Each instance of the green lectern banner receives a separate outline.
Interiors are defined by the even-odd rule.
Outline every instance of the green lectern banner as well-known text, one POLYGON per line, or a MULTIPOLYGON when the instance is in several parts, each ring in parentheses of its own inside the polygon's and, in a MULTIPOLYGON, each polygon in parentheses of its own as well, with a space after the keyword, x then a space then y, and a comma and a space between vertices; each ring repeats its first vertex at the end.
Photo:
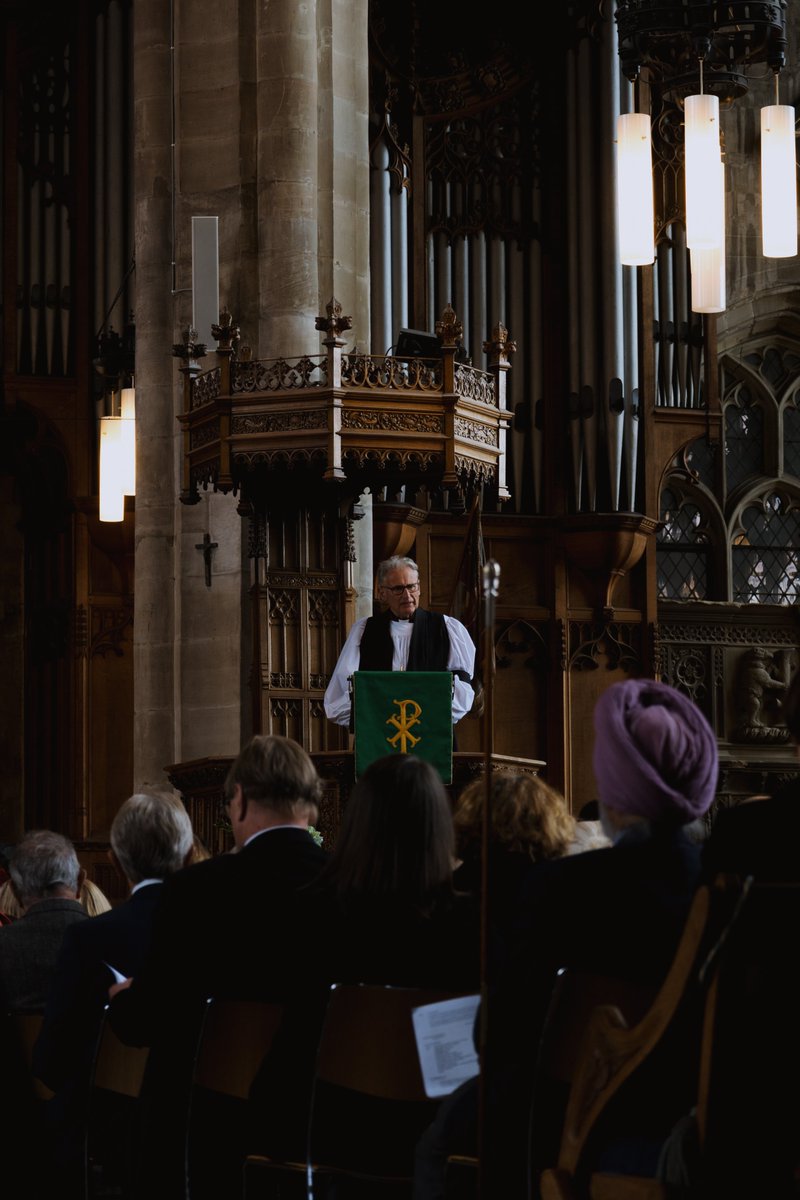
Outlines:
POLYGON ((424 672, 393 672, 359 671, 353 674, 355 778, 359 777, 371 762, 390 753, 412 753, 436 766, 445 784, 452 782, 452 674, 448 671, 424 672))

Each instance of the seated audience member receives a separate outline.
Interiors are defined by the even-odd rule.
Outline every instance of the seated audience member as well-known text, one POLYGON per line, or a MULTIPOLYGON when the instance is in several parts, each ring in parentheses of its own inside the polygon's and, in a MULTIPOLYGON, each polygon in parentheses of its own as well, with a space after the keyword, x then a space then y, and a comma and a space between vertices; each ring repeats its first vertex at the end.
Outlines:
POLYGON ((148 945, 153 918, 164 879, 182 868, 191 854, 193 836, 190 819, 182 803, 171 796, 155 794, 133 794, 122 805, 113 820, 110 833, 111 858, 125 880, 130 894, 126 902, 72 928, 65 934, 34 1059, 37 1075, 55 1091, 84 1068, 97 1034, 110 985, 115 981, 113 970, 129 978, 139 972, 148 945))
MULTIPOLYGON (((720 873, 742 876, 753 875, 758 882, 797 882, 800 875, 797 852, 797 843, 800 832, 800 782, 795 775, 768 796, 753 798, 718 813, 707 838, 703 853, 704 873, 710 881, 720 873)), ((784 721, 795 745, 795 753, 800 759, 800 669, 794 673, 783 703, 784 721)))
MULTIPOLYGON (((131 891, 128 901, 66 930, 47 1003, 42 1030, 34 1050, 34 1071, 55 1093, 45 1114, 61 1181, 79 1195, 83 1154, 82 1127, 91 1063, 114 970, 126 976, 135 975, 142 964, 163 879, 184 867, 192 848, 192 825, 183 804, 170 795, 134 794, 123 803, 110 826, 111 857, 131 891)), ((114 1117, 122 1123, 124 1113, 114 1111, 114 1117)), ((109 1120, 109 1136, 114 1132, 113 1122, 109 1120)))
POLYGON ((414 755, 390 754, 373 762, 362 775, 349 797, 331 860, 304 898, 304 907, 319 939, 312 968, 322 982, 366 982, 471 989, 478 983, 478 911, 473 899, 457 895, 452 881, 455 850, 451 803, 437 770, 414 755))
MULTIPOLYGON (((183 1194, 184 1166, 179 1115, 186 1112, 190 1066, 207 998, 283 1000, 295 978, 297 960, 316 952, 316 933, 299 925, 296 919, 296 891, 317 875, 328 858, 307 830, 316 817, 321 784, 312 760, 299 744, 287 737, 255 736, 235 759, 225 782, 225 796, 236 852, 215 856, 171 875, 164 883, 145 960, 128 985, 111 987, 110 1022, 127 1044, 151 1046, 145 1093, 140 1108, 143 1123, 134 1192, 151 1197, 183 1194)), ((207 1149, 220 1159, 237 1151, 234 1137, 212 1134, 207 1149)), ((210 1161, 206 1186, 214 1192, 216 1161, 210 1161)))
MULTIPOLYGON (((84 876, 79 892, 78 899, 89 916, 95 916, 107 911, 112 907, 110 902, 100 888, 84 876)), ((0 885, 0 913, 4 914, 8 920, 0 923, 7 923, 16 919, 22 915, 22 907, 14 893, 12 882, 10 878, 0 885)))
POLYGON ((3 929, 0 941, 0 1009, 43 1011, 54 973, 63 937, 69 926, 89 919, 78 899, 83 873, 72 843, 60 834, 46 830, 27 832, 13 850, 9 867, 14 894, 20 906, 21 916, 3 929))
POLYGON ((100 887, 86 877, 80 890, 79 899, 90 917, 94 917, 110 911, 112 907, 111 903, 100 887))
POLYGON ((0 883, 0 926, 12 923, 21 915, 21 908, 14 894, 10 876, 0 883))
MULTIPOLYGON (((314 1054, 331 983, 368 983, 474 992, 479 988, 479 910, 473 897, 455 892, 453 883, 454 833, 450 800, 436 768, 413 755, 393 754, 375 760, 362 774, 347 801, 335 847, 326 868, 300 899, 304 927, 313 931, 314 951, 297 980, 297 992, 281 1032, 251 1095, 260 1110, 269 1152, 302 1153, 305 1109, 314 1054)), ((410 1173, 412 1147, 420 1130, 417 1111, 398 1110, 384 1100, 362 1105, 339 1095, 326 1097, 328 1152, 334 1156, 351 1127, 361 1130, 361 1141, 384 1146, 384 1133, 406 1148, 410 1173), (407 1132, 405 1121, 411 1118, 412 1130, 407 1132), (364 1139, 365 1125, 373 1132, 364 1139)))
MULTIPOLYGON (((701 845, 686 834, 684 828, 706 812, 714 799, 718 770, 717 737, 694 702, 664 683, 633 679, 611 685, 599 698, 594 711, 595 740, 593 758, 601 819, 612 846, 534 864, 529 869, 501 968, 489 985, 487 1072, 489 1172, 495 1194, 515 1199, 526 1194, 527 1131, 536 1054, 557 971, 564 967, 657 987, 663 981, 674 956, 701 873, 701 845)), ((418 1147, 415 1200, 442 1197, 446 1155, 453 1152, 476 1152, 478 1084, 472 1082, 449 1097, 418 1147)), ((684 1111, 685 1096, 680 1086, 675 1097, 661 1096, 662 1107, 678 1115, 684 1111)), ((660 1118, 652 1150, 671 1123, 660 1118)))
POLYGON ((600 817, 599 805, 597 800, 592 800, 585 803, 579 811, 576 822, 574 839, 566 852, 570 854, 580 853, 586 850, 605 848, 611 845, 611 840, 604 831, 600 817))
POLYGON ((211 852, 199 836, 195 833, 193 839, 193 844, 188 865, 193 865, 193 864, 205 861, 212 857, 211 852))
MULTIPOLYGON (((490 918, 493 924, 503 924, 512 915, 521 881, 533 862, 559 857, 568 852, 575 834, 576 823, 568 811, 564 797, 536 775, 497 772, 492 774, 489 799, 490 809, 490 842, 487 872, 490 884, 491 904, 490 918)), ((469 782, 457 799, 453 817, 456 840, 456 852, 460 861, 453 878, 457 890, 480 895, 482 868, 483 816, 486 793, 485 777, 469 782)))

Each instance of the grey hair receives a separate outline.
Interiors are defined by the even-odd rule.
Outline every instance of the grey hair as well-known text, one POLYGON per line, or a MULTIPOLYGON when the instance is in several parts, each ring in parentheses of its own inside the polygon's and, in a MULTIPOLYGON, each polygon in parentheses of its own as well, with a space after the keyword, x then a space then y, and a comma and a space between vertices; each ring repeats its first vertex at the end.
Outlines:
POLYGON ((9 873, 22 904, 27 907, 31 902, 46 898, 55 888, 65 888, 77 896, 80 866, 75 849, 71 841, 62 835, 50 830, 35 830, 26 832, 13 851, 9 863, 9 873))
POLYGON ((416 562, 409 557, 394 555, 379 563, 377 570, 377 586, 383 586, 389 573, 398 569, 410 569, 416 572, 418 579, 420 574, 419 568, 416 562))
POLYGON ((193 830, 189 816, 181 800, 173 795, 153 793, 139 793, 131 796, 122 804, 111 825, 110 838, 112 849, 127 879, 133 884, 149 878, 162 879, 183 867, 193 845, 193 830))

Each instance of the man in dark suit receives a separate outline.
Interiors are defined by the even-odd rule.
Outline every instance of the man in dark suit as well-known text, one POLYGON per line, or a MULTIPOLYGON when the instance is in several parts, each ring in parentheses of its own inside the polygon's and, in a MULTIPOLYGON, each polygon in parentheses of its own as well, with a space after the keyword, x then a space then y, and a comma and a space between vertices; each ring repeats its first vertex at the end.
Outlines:
POLYGON ((65 935, 45 1011, 43 1027, 34 1052, 35 1073, 54 1091, 83 1069, 95 1043, 109 987, 116 977, 115 972, 127 977, 137 974, 144 960, 163 879, 184 867, 192 851, 193 833, 189 816, 180 800, 171 795, 135 794, 124 802, 115 817, 110 830, 111 858, 127 882, 130 892, 128 901, 89 921, 72 926, 65 935))
POLYGON ((13 889, 23 909, 23 916, 3 929, 3 938, 0 944, 0 1010, 43 1010, 54 973, 63 937, 70 926, 88 921, 88 915, 78 899, 83 875, 73 844, 60 834, 47 830, 36 830, 26 834, 15 847, 10 859, 9 868, 13 889))
MULTIPOLYGON (((187 1110, 190 1067, 207 998, 283 1000, 288 994, 299 956, 307 954, 306 944, 314 932, 296 927, 293 918, 295 892, 315 877, 328 858, 307 829, 316 820, 321 784, 312 760, 294 740, 278 736, 256 736, 243 749, 232 766, 225 784, 226 803, 236 850, 194 865, 165 881, 145 963, 131 981, 111 988, 110 1023, 125 1043, 151 1046, 143 1110, 145 1125, 140 1144, 147 1147, 139 1186, 142 1193, 154 1196, 157 1183, 166 1197, 182 1186, 184 1164, 180 1139, 174 1136, 177 1121, 187 1110), (160 1164, 149 1173, 146 1160, 151 1157, 160 1164)), ((222 1154, 225 1138, 218 1135, 214 1144, 222 1154)))
MULTIPOLYGON (((33 1052, 34 1073, 55 1092, 45 1114, 62 1185, 80 1194, 83 1165, 83 1130, 91 1065, 109 989, 116 972, 126 976, 137 974, 143 963, 163 879, 184 867, 193 849, 193 831, 189 817, 181 801, 170 794, 134 794, 123 803, 113 821, 110 834, 112 860, 127 881, 130 892, 128 901, 94 918, 71 926, 64 935, 40 1035, 33 1052)), ((127 1106, 120 1101, 113 1109, 110 1100, 106 1103, 105 1139, 116 1138, 115 1157, 108 1153, 106 1167, 120 1169, 127 1106)))

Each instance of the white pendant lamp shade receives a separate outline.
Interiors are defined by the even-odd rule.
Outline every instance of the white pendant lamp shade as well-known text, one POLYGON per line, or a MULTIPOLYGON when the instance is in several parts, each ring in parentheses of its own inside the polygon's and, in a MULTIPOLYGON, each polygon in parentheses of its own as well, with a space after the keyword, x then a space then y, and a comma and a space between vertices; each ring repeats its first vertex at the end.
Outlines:
POLYGON ((717 313, 725 311, 726 300, 725 252, 719 248, 707 250, 691 250, 691 277, 692 311, 699 313, 717 313))
MULTIPOLYGON (((694 249, 690 250, 691 262, 691 308, 695 313, 715 313, 724 312, 726 305, 726 279, 725 246, 723 238, 723 246, 706 249, 694 249)), ((717 165, 717 178, 714 186, 717 190, 722 211, 723 229, 725 208, 725 178, 724 165, 720 160, 717 165)))
POLYGON ((106 522, 120 522, 124 520, 124 492, 121 485, 123 473, 123 453, 122 420, 118 417, 102 417, 100 421, 99 484, 99 520, 106 522))
POLYGON ((761 176, 762 240, 763 254, 768 257, 788 257, 796 255, 798 250, 797 223, 797 199, 794 120, 795 111, 793 106, 775 104, 761 109, 761 176))
POLYGON ((624 265, 637 266, 651 264, 654 260, 654 211, 652 157, 650 120, 648 114, 633 113, 620 115, 617 119, 617 207, 620 260, 624 265))
POLYGON ((135 419, 135 388, 122 388, 121 397, 122 448, 122 475, 121 484, 124 495, 135 496, 136 470, 135 419))
POLYGON ((690 250, 720 248, 724 245, 724 220, 716 173, 720 162, 719 117, 719 103, 716 95, 701 94, 685 97, 685 159, 686 239, 690 250))

